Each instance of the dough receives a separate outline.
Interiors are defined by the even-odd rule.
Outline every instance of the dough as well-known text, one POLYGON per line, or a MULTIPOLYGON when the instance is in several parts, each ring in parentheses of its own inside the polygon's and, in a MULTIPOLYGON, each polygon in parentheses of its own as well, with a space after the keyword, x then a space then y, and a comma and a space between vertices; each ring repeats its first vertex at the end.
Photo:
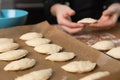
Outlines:
POLYGON ((120 59, 120 47, 115 47, 117 48, 113 48, 107 52, 105 53, 108 54, 110 56, 111 56, 117 59, 120 59))
POLYGON ((89 75, 78 80, 96 80, 109 75, 111 74, 107 71, 100 71, 102 72, 97 72, 89 75))
POLYGON ((70 72, 74 72, 81 73, 88 72, 94 69, 96 65, 96 63, 92 63, 91 61, 74 61, 72 62, 71 62, 67 64, 62 66, 61 68, 66 71, 70 72))
POLYGON ((52 74, 52 69, 50 67, 49 69, 45 69, 31 72, 22 76, 15 78, 15 80, 48 80, 52 74))
POLYGON ((45 38, 34 38, 36 39, 32 39, 25 42, 28 46, 34 46, 32 47, 38 46, 44 44, 46 44, 50 42, 50 40, 45 38))
POLYGON ((55 53, 50 55, 45 58, 46 60, 57 61, 66 61, 71 59, 75 57, 75 54, 72 52, 61 52, 59 53, 55 53))
POLYGON ((13 50, 6 52, 0 54, 0 60, 2 60, 9 61, 18 59, 23 57, 27 55, 28 51, 26 50, 21 49, 17 50, 13 50))
POLYGON ((21 36, 20 37, 21 40, 28 40, 36 38, 40 38, 44 36, 40 33, 34 32, 28 32, 30 33, 26 33, 21 36))
POLYGON ((0 44, 11 43, 13 43, 15 41, 11 38, 0 38, 0 44))
POLYGON ((4 68, 5 71, 10 71, 23 70, 31 67, 35 65, 36 62, 35 59, 24 58, 16 61, 13 61, 6 65, 4 68))
POLYGON ((61 49, 62 51, 62 47, 55 44, 42 44, 44 45, 36 46, 34 49, 34 50, 40 53, 47 54, 51 54, 59 52, 61 49))
POLYGON ((97 20, 92 18, 85 18, 80 20, 79 19, 78 23, 93 23, 97 22, 97 20))
POLYGON ((0 47, 0 52, 4 52, 16 49, 19 47, 19 44, 15 43, 4 43, 6 44, 1 44, 0 47))
POLYGON ((104 50, 109 50, 115 47, 115 44, 111 41, 107 40, 104 40, 97 42, 93 45, 91 46, 94 48, 98 50, 101 50, 106 51, 104 50))

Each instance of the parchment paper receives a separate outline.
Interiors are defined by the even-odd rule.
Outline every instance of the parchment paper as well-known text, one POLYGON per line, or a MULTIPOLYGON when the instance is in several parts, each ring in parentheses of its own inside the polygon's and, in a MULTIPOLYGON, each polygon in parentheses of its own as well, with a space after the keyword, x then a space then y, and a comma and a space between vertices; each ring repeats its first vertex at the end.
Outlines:
POLYGON ((32 71, 34 71, 42 69, 52 68, 53 70, 53 74, 49 80, 78 80, 80 78, 92 73, 99 71, 109 71, 111 73, 115 73, 119 71, 120 71, 120 61, 114 59, 108 56, 103 53, 96 50, 90 47, 82 42, 81 42, 67 34, 61 31, 54 27, 55 26, 49 25, 46 21, 38 24, 32 25, 19 26, 11 28, 3 29, 0 30, 0 36, 1 38, 5 37, 9 38, 13 38, 15 41, 16 42, 20 44, 20 48, 25 49, 29 51, 29 54, 25 57, 32 58, 36 59, 37 63, 35 66, 29 69, 21 71, 9 71, 7 72, 2 69, 10 62, 0 61, 0 80, 13 80, 17 77, 23 75, 32 71), (45 38, 47 38, 51 40, 53 44, 54 43, 57 44, 63 47, 64 48, 63 51, 70 51, 75 53, 76 55, 77 56, 73 59, 69 61, 63 62, 54 62, 45 60, 46 55, 41 54, 34 51, 33 48, 28 46, 24 43, 25 41, 20 40, 19 37, 23 34, 29 32, 33 32, 31 31, 39 32, 43 34, 45 38), (69 62, 74 61, 76 60, 89 60, 97 63, 97 67, 93 71, 86 73, 81 74, 79 73, 71 73, 67 72, 62 69, 61 70, 61 66, 68 63, 69 62))

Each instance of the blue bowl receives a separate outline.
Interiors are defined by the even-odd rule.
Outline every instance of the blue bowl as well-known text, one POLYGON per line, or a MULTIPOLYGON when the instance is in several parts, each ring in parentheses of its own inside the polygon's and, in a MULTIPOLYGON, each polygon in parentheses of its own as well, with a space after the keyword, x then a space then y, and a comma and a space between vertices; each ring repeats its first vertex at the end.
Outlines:
POLYGON ((0 28, 6 28, 15 26, 24 25, 27 19, 28 13, 28 12, 24 10, 14 9, 2 9, 1 11, 0 24, 0 28))

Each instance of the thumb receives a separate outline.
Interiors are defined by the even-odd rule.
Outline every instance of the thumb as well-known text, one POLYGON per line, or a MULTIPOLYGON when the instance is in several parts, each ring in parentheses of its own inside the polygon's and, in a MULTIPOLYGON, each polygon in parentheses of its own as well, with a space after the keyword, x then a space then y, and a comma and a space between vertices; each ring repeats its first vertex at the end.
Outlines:
POLYGON ((112 6, 108 7, 103 13, 103 15, 108 16, 106 15, 110 16, 108 15, 114 15, 112 14, 116 13, 117 9, 116 11, 116 7, 112 6))
POLYGON ((114 10, 108 9, 104 11, 103 14, 105 16, 110 16, 110 15, 114 14, 114 10))
POLYGON ((69 15, 71 16, 75 15, 75 11, 71 9, 69 11, 69 15))
POLYGON ((69 17, 75 15, 75 11, 71 9, 69 9, 65 15, 64 16, 64 17, 68 17, 69 15, 69 17))

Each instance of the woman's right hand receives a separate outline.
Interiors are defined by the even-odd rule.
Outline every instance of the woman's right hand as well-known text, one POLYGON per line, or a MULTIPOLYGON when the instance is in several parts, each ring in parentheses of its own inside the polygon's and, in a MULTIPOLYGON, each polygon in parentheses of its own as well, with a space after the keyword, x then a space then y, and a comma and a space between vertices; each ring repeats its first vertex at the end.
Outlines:
POLYGON ((71 34, 73 34, 79 32, 83 29, 84 25, 85 24, 81 24, 74 22, 72 22, 71 17, 71 16, 75 15, 75 11, 68 6, 60 4, 56 4, 52 6, 51 9, 51 13, 55 16, 56 16, 58 24, 60 24, 62 29, 67 32, 71 34))

